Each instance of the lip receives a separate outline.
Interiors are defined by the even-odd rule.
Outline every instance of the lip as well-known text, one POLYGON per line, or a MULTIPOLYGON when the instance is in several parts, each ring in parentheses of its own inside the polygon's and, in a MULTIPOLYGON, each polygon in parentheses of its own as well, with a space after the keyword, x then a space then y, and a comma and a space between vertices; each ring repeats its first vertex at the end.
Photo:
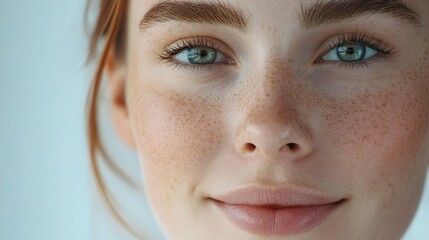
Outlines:
POLYGON ((231 222, 240 228, 250 233, 260 236, 270 237, 275 236, 285 236, 307 232, 321 224, 336 209, 346 200, 344 199, 328 196, 308 189, 296 188, 286 188, 272 189, 256 187, 249 187, 216 196, 211 199, 215 204, 226 216, 231 222))

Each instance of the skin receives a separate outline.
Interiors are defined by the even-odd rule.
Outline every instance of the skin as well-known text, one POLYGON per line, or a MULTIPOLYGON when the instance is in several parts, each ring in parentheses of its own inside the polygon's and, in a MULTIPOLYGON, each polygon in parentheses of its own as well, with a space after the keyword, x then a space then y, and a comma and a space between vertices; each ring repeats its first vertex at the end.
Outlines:
POLYGON ((405 23, 386 16, 373 16, 323 26, 316 29, 302 30, 295 19, 301 3, 315 2, 302 0, 265 2, 254 0, 222 0, 251 14, 246 33, 225 26, 171 22, 160 24, 142 33, 139 28, 140 19, 157 1, 131 0, 129 9, 126 55, 124 60, 116 59, 111 51, 106 69, 109 81, 113 118, 121 139, 139 153, 145 190, 156 218, 169 239, 268 239, 249 234, 229 222, 206 198, 216 193, 229 191, 247 186, 301 186, 317 190, 331 196, 348 199, 346 203, 319 226, 305 233, 277 239, 334 239, 400 239, 413 217, 419 202, 429 162, 429 2, 424 0, 411 2, 420 5, 423 27, 419 32, 405 23), (335 63, 313 64, 312 59, 324 55, 323 43, 351 27, 375 34, 378 39, 395 48, 393 54, 365 68, 344 68, 335 63), (224 53, 237 60, 237 64, 217 67, 210 70, 190 70, 175 68, 156 59, 163 49, 178 40, 194 35, 208 37, 219 42, 224 53), (292 151, 283 145, 294 142, 299 147, 292 151), (249 142, 257 148, 245 148, 249 142))

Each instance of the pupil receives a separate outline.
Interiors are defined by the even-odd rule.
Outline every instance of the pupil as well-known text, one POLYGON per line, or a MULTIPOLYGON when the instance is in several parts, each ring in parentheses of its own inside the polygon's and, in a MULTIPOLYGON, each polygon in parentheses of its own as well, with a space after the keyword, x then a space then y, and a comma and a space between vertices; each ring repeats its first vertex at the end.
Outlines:
POLYGON ((354 53, 354 49, 352 48, 348 48, 346 51, 347 54, 353 54, 354 53))
POLYGON ((208 54, 206 50, 202 50, 200 53, 201 57, 203 58, 207 56, 208 54))

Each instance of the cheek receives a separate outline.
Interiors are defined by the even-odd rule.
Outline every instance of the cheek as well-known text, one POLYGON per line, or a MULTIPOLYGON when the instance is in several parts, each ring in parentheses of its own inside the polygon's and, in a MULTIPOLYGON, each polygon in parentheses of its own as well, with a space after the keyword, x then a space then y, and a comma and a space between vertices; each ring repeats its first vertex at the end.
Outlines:
POLYGON ((417 64, 413 67, 408 67, 409 71, 402 71, 392 77, 391 81, 395 83, 383 90, 372 90, 352 97, 348 100, 340 103, 331 103, 325 107, 327 113, 324 118, 326 129, 326 135, 330 137, 330 141, 335 150, 339 153, 344 161, 339 163, 353 180, 349 185, 358 186, 361 190, 368 193, 368 197, 377 197, 385 191, 394 191, 392 184, 405 190, 414 175, 426 162, 424 150, 429 146, 424 146, 428 132, 429 118, 429 84, 428 71, 417 64), (332 129, 336 130, 330 133, 332 129))
POLYGON ((335 163, 335 172, 343 181, 344 186, 348 188, 354 203, 351 211, 356 225, 366 229, 368 233, 377 233, 386 237, 378 237, 372 239, 394 239, 405 231, 415 212, 420 198, 426 172, 429 154, 429 71, 419 64, 407 68, 410 70, 399 72, 390 79, 392 84, 383 90, 372 88, 366 92, 350 96, 349 100, 337 101, 326 101, 323 107, 324 114, 321 120, 324 126, 320 133, 327 142, 323 147, 332 150, 333 159, 338 159, 335 163), (381 231, 376 229, 392 229, 392 231, 381 231))
POLYGON ((196 185, 219 148, 221 136, 222 122, 220 116, 222 115, 220 109, 214 101, 202 98, 190 98, 180 94, 176 94, 171 91, 158 94, 154 93, 149 94, 141 93, 142 97, 138 99, 135 110, 137 111, 135 123, 137 131, 136 136, 144 173, 146 187, 152 197, 158 202, 172 198, 182 197, 178 192, 190 192, 192 187, 196 185))

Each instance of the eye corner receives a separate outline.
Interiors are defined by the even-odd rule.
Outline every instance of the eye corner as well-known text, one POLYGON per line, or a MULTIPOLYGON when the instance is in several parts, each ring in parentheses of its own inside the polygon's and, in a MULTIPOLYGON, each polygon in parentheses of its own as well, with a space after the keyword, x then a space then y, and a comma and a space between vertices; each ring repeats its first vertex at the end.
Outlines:
POLYGON ((315 58, 313 62, 317 64, 318 64, 322 63, 327 62, 324 58, 324 56, 327 54, 320 56, 315 58))
POLYGON ((309 62, 312 64, 322 64, 326 62, 330 62, 326 60, 324 60, 324 56, 328 54, 332 49, 327 51, 326 50, 324 51, 320 54, 320 53, 314 58, 309 62))

